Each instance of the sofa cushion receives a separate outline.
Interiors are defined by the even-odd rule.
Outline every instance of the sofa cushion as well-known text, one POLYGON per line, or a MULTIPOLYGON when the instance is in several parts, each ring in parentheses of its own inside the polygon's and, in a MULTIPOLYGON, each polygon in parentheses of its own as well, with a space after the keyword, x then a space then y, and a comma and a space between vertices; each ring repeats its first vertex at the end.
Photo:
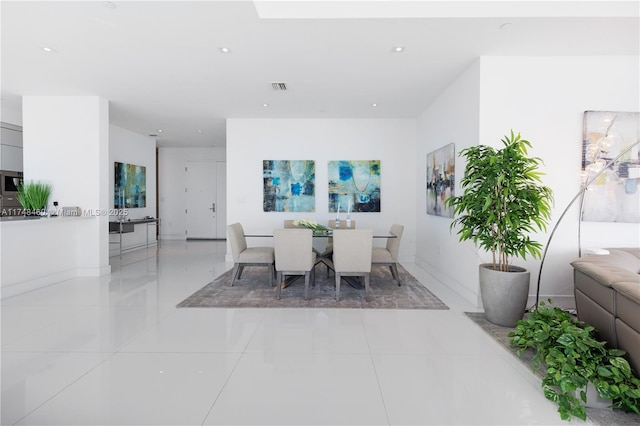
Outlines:
POLYGON ((606 341, 613 347, 617 347, 618 343, 616 336, 615 323, 615 317, 612 312, 606 309, 576 288, 575 296, 578 319, 594 327, 600 340, 606 341))
POLYGON ((626 252, 631 254, 637 258, 640 259, 640 248, 618 248, 614 250, 618 250, 626 252))
POLYGON ((636 373, 636 376, 640 377, 640 334, 619 319, 616 319, 616 324, 615 324, 618 336, 618 347, 626 351, 627 352, 626 357, 629 362, 636 373))
POLYGON ((591 276, 586 274, 578 269, 574 269, 574 290, 580 290, 587 297, 591 299, 612 314, 615 312, 615 290, 610 286, 605 286, 591 276))
POLYGON ((603 285, 611 287, 612 284, 622 282, 639 283, 640 277, 640 260, 633 249, 609 249, 609 255, 588 255, 578 259, 574 260, 571 264, 575 269, 592 278, 603 285))
POLYGON ((631 283, 627 283, 623 284, 615 284, 618 289, 615 296, 616 316, 626 323, 637 332, 640 333, 640 285, 631 283))

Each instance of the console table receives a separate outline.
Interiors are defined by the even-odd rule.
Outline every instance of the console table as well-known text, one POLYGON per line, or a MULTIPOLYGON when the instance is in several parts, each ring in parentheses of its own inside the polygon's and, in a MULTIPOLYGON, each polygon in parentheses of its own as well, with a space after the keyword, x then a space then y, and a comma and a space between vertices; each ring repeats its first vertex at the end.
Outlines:
POLYGON ((110 244, 119 244, 119 254, 121 255, 125 251, 141 248, 146 248, 158 242, 154 239, 151 243, 149 240, 149 226, 158 226, 160 220, 157 218, 144 218, 142 219, 134 219, 123 221, 109 221, 109 234, 118 234, 118 241, 110 241, 110 244), (140 243, 124 248, 123 247, 123 234, 135 232, 135 226, 141 224, 146 224, 146 239, 144 243, 140 243))

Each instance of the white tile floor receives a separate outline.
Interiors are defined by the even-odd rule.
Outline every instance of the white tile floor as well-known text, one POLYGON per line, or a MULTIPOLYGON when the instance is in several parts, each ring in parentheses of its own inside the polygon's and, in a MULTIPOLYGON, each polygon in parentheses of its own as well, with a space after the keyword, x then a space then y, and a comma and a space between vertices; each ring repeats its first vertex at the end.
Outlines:
POLYGON ((538 379, 464 315, 464 310, 474 310, 415 265, 403 265, 452 308, 446 311, 298 309, 175 309, 176 304, 231 266, 224 263, 225 242, 163 242, 158 249, 145 250, 112 259, 112 275, 107 277, 74 279, 2 301, 1 425, 431 425, 562 424, 554 404, 543 398, 538 379))

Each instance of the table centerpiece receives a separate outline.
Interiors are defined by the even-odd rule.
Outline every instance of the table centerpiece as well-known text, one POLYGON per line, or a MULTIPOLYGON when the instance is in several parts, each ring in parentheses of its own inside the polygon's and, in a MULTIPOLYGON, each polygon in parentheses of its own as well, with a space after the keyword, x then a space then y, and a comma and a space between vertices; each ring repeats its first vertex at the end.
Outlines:
POLYGON ((300 219, 295 221, 294 219, 293 224, 298 227, 303 227, 311 230, 315 233, 320 234, 331 234, 331 229, 320 224, 315 221, 308 219, 300 219))

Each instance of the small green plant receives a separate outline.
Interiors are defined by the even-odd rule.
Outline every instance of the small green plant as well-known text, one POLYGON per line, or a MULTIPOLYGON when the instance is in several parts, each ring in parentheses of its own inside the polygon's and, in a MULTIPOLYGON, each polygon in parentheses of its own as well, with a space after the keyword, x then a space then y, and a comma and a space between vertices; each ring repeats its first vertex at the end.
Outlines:
POLYGON ((537 170, 543 162, 539 157, 528 157, 527 153, 532 144, 513 131, 502 139, 503 148, 497 150, 492 147, 484 145, 473 146, 462 150, 459 155, 467 159, 464 176, 461 180, 462 195, 445 200, 446 205, 452 207, 454 215, 461 215, 451 222, 450 228, 461 225, 457 233, 460 241, 472 240, 475 245, 493 254, 493 270, 509 272, 509 258, 514 256, 525 259, 528 254, 535 258, 540 258, 542 244, 529 238, 529 233, 538 230, 544 231, 550 218, 553 197, 551 188, 541 185, 542 173, 537 170))
POLYGON ((634 374, 627 360, 623 358, 624 351, 607 347, 605 342, 596 340, 594 328, 576 319, 568 313, 557 307, 552 306, 549 299, 549 306, 543 302, 525 318, 517 322, 516 331, 510 333, 511 345, 518 348, 518 356, 531 347, 535 352, 531 367, 535 371, 541 368, 547 368, 541 384, 546 398, 558 404, 558 411, 563 420, 570 420, 573 415, 586 421, 586 395, 585 390, 588 383, 592 383, 600 397, 612 400, 612 407, 640 414, 640 380, 634 374))
POLYGON ((293 223, 296 226, 301 226, 310 229, 314 231, 327 231, 330 229, 326 227, 317 223, 316 221, 308 219, 297 219, 299 220, 294 220, 293 223))
POLYGON ((24 182, 18 186, 18 192, 17 196, 18 200, 27 214, 29 214, 44 210, 44 208, 48 205, 48 201, 54 187, 50 184, 39 181, 32 181, 30 182, 24 182))

